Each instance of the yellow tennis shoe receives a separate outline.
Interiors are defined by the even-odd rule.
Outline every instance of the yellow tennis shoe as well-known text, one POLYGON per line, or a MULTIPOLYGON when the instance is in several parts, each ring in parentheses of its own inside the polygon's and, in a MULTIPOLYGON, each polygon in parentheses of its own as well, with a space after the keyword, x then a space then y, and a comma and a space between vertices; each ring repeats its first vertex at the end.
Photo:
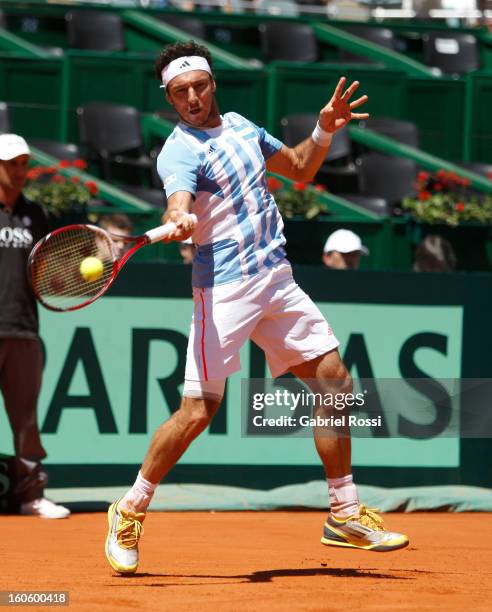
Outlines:
POLYGON ((113 503, 108 510, 108 521, 109 527, 105 545, 105 552, 109 563, 113 569, 121 574, 132 574, 136 572, 138 564, 138 543, 140 538, 143 533, 143 528, 142 524, 145 517, 145 513, 137 513, 117 507, 121 499, 113 503))
POLYGON ((347 518, 338 518, 330 514, 324 526, 321 542, 326 545, 355 548, 380 552, 387 552, 396 550, 406 547, 409 542, 407 535, 387 531, 384 527, 383 522, 376 509, 360 505, 358 515, 354 515, 347 518))

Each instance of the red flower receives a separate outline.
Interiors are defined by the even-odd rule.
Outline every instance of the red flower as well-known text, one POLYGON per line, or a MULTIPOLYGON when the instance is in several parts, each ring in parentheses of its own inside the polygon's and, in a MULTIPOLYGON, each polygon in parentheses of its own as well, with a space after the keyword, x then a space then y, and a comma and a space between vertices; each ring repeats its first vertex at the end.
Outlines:
POLYGON ((61 160, 59 163, 59 167, 62 168, 66 168, 71 166, 72 165, 70 161, 68 160, 61 160))
POLYGON ((27 172, 27 179, 30 180, 36 180, 39 176, 39 171, 36 167, 35 169, 32 169, 27 172))
POLYGON ((297 182, 293 183, 293 189, 297 191, 304 191, 306 188, 306 183, 302 182, 297 182))
POLYGON ((431 193, 430 193, 427 191, 421 191, 418 195, 419 200, 421 201, 425 201, 431 198, 431 193))
POLYGON ((80 183, 80 179, 78 176, 75 176, 71 177, 71 179, 72 182, 77 184, 80 183))
POLYGON ((284 186, 282 182, 276 178, 274 177, 268 177, 267 180, 268 187, 270 191, 277 191, 283 188, 284 186))
POLYGON ((76 159, 73 163, 73 167, 78 168, 76 169, 84 170, 87 168, 87 164, 84 160, 80 159, 76 159))
POLYGON ((321 192, 325 192, 326 190, 325 186, 321 184, 316 184, 314 187, 315 190, 321 192))
POLYGON ((461 184, 465 187, 469 186, 471 183, 470 179, 466 178, 462 177, 464 178, 461 178, 461 184))
POLYGON ((418 179, 418 181, 425 182, 429 177, 429 173, 424 171, 420 171, 422 172, 419 172, 417 177, 418 179))
POLYGON ((443 187, 444 186, 440 183, 436 182, 433 186, 433 189, 436 191, 442 191, 443 187))
POLYGON ((465 208, 465 207, 464 203, 460 202, 457 202, 455 206, 455 210, 459 213, 460 213, 464 212, 465 208))
POLYGON ((436 173, 436 176, 442 179, 446 178, 447 176, 447 172, 445 170, 441 169, 436 173))
POLYGON ((64 182, 64 178, 63 176, 59 174, 56 174, 52 177, 52 181, 56 183, 60 183, 64 182))
POLYGON ((51 166, 44 168, 44 172, 48 174, 55 174, 57 171, 57 167, 55 166, 51 166))
POLYGON ((492 180, 492 171, 488 173, 488 177, 491 181, 492 180))
POLYGON ((88 181, 84 183, 86 188, 87 188, 92 196, 94 196, 97 194, 98 190, 97 184, 93 181, 88 181))

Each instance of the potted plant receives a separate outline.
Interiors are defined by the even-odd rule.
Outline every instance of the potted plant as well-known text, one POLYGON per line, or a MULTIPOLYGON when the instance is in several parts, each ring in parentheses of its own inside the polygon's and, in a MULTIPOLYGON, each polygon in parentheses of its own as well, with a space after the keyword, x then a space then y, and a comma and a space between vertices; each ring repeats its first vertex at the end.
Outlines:
POLYGON ((270 190, 273 194, 278 207, 283 217, 288 219, 296 217, 301 217, 308 220, 313 219, 321 215, 329 214, 329 210, 326 204, 320 200, 320 195, 327 190, 323 185, 317 184, 313 186, 304 182, 295 182, 287 185, 275 177, 271 176, 268 179, 268 185, 270 190))
POLYGON ((440 170, 436 173, 420 172, 416 183, 417 194, 415 198, 406 197, 403 202, 403 208, 411 212, 412 216, 423 223, 434 224, 442 224, 454 227, 467 222, 477 223, 483 225, 489 225, 492 221, 492 196, 478 193, 470 189, 470 180, 459 176, 455 173, 440 170))
POLYGON ((322 195, 326 190, 323 185, 312 185, 302 182, 285 183, 271 175, 268 179, 268 186, 274 197, 284 221, 284 231, 287 242, 287 251, 289 259, 294 263, 305 264, 319 264, 321 260, 322 247, 326 238, 327 231, 325 223, 317 221, 330 214, 327 204, 322 201, 322 195))
POLYGON ((410 215, 409 232, 412 243, 416 245, 428 234, 439 234, 451 243, 455 251, 460 269, 475 270, 485 270, 491 267, 487 255, 487 243, 492 225, 492 196, 475 191, 471 187, 469 179, 459 176, 455 173, 440 170, 435 173, 421 172, 417 176, 416 197, 408 197, 403 200, 402 206, 410 215))
POLYGON ((68 218, 72 221, 81 221, 85 220, 87 205, 91 199, 97 194, 98 190, 97 184, 93 181, 83 181, 77 176, 66 177, 59 170, 72 167, 81 170, 85 170, 88 164, 83 160, 76 160, 72 162, 67 160, 61 160, 57 166, 37 166, 28 170, 26 186, 23 191, 27 198, 44 206, 55 222, 61 220, 66 223, 68 218))

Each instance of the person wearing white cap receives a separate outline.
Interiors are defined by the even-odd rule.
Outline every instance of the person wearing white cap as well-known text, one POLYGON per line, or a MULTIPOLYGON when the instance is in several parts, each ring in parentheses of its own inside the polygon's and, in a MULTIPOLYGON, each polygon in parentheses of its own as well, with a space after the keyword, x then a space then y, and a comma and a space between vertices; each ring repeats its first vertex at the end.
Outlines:
MULTIPOLYGON (((105 551, 110 567, 122 574, 134 574, 138 565, 138 544, 145 515, 156 486, 209 423, 221 404, 227 377, 240 369, 240 349, 250 338, 264 350, 273 378, 289 372, 310 383, 312 390, 352 393, 352 381, 338 353, 339 342, 319 309, 294 281, 284 247, 283 222, 266 180, 267 170, 297 181, 311 181, 325 159, 335 131, 347 125, 350 120, 367 118, 369 114, 353 112, 367 100, 367 95, 351 100, 359 84, 340 79, 326 105, 322 108, 312 134, 295 147, 288 147, 261 127, 236 112, 220 114, 215 94, 216 88, 210 51, 192 41, 166 46, 155 64, 156 74, 167 99, 181 119, 167 140, 156 163, 167 196, 167 209, 163 220, 177 224, 169 240, 183 241, 192 236, 196 249, 192 269, 194 308, 187 353, 183 394, 179 408, 156 431, 133 487, 108 509, 108 531, 105 551)), ((407 546, 407 537, 385 531, 378 516, 359 504, 356 488, 352 481, 349 430, 336 431, 330 425, 314 429, 315 442, 328 479, 331 515, 323 530, 323 544, 387 551, 407 546)), ((328 415, 331 409, 316 405, 316 412, 328 415)))
POLYGON ((339 229, 332 233, 328 238, 324 246, 322 259, 324 263, 328 268, 342 270, 355 270, 359 268, 360 259, 361 255, 369 256, 369 249, 363 245, 359 236, 350 230, 344 229, 339 229))
POLYGON ((70 514, 69 510, 44 498, 44 489, 47 483, 47 475, 41 463, 47 455, 41 443, 37 420, 37 400, 40 389, 43 365, 42 351, 38 333, 38 319, 36 303, 27 273, 27 260, 34 243, 50 231, 46 216, 41 207, 23 197, 22 190, 26 181, 30 151, 26 142, 20 135, 3 133, 0 138, 0 388, 13 433, 16 456, 16 481, 13 491, 15 499, 20 505, 20 513, 53 519, 64 518, 70 514))

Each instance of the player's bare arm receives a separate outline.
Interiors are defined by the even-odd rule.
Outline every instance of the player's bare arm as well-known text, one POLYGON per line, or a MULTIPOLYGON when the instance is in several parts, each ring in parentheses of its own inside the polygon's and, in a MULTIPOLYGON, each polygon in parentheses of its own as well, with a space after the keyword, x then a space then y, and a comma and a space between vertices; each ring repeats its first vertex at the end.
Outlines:
POLYGON ((179 241, 185 240, 191 236, 196 226, 196 221, 189 214, 192 208, 193 200, 192 194, 186 191, 177 191, 168 198, 167 208, 162 218, 163 223, 172 222, 176 223, 176 230, 168 236, 165 242, 169 242, 174 240, 179 241))
POLYGON ((363 95, 350 103, 350 99, 359 86, 359 82, 355 81, 345 89, 346 83, 346 77, 341 77, 329 102, 321 109, 317 126, 313 134, 293 148, 284 146, 267 161, 267 168, 270 172, 274 172, 293 180, 306 181, 312 180, 323 162, 330 147, 333 134, 346 125, 353 119, 365 119, 369 118, 369 113, 357 113, 352 111, 368 101, 368 95, 363 95))

